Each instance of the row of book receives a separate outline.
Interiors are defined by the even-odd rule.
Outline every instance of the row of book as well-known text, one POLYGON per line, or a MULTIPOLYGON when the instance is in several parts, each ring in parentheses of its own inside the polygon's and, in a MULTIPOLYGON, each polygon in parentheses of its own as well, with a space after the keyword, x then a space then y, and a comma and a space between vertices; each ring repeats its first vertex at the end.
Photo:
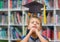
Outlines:
MULTIPOLYGON (((30 17, 36 16, 42 20, 42 24, 44 24, 44 14, 42 13, 32 14, 34 13, 28 13, 24 14, 24 21, 27 25, 27 23, 30 17), (27 15, 26 16, 26 14, 27 14, 27 15)), ((46 12, 46 24, 54 24, 54 20, 53 11, 49 12, 46 12)))
POLYGON ((43 28, 42 35, 46 37, 50 40, 54 40, 54 27, 52 26, 43 26, 43 28))
POLYGON ((3 8, 8 8, 8 0, 0 0, 0 9, 3 8))
POLYGON ((57 38, 55 39, 60 40, 60 31, 58 32, 57 33, 57 38))
POLYGON ((3 27, 5 28, 1 27, 0 28, 0 39, 5 39, 9 37, 7 37, 8 35, 7 28, 3 27))
POLYGON ((56 24, 60 24, 60 15, 56 14, 56 24))
POLYGON ((8 14, 3 12, 0 12, 0 24, 7 24, 8 22, 8 14))
POLYGON ((55 8, 60 8, 60 0, 55 0, 54 4, 55 8))
MULTIPOLYGON (((46 5, 48 10, 49 9, 53 9, 55 5, 55 8, 60 8, 60 0, 54 0, 56 1, 52 0, 36 0, 39 2, 43 4, 44 2, 46 5)), ((10 0, 10 8, 21 8, 22 7, 22 3, 23 5, 31 2, 35 0, 23 0, 25 1, 19 0, 10 0)), ((8 0, 0 0, 0 8, 8 8, 8 0)))
POLYGON ((60 10, 56 10, 56 24, 60 24, 60 10))
POLYGON ((10 17, 10 22, 13 24, 22 24, 22 13, 21 12, 17 12, 13 11, 15 12, 11 12, 10 17))
MULTIPOLYGON (((22 0, 10 0, 10 8, 21 8, 22 6, 22 0)), ((26 0, 24 0, 24 1, 25 1, 26 0)))
POLYGON ((55 35, 56 39, 56 40, 60 40, 60 26, 56 26, 56 31, 55 29, 56 33, 55 31, 56 35, 56 37, 55 35))
POLYGON ((11 39, 20 39, 22 34, 22 27, 18 27, 20 26, 16 27, 18 26, 12 26, 10 27, 11 39))
MULTIPOLYGON (((51 12, 46 12, 46 24, 54 24, 54 16, 52 15, 54 15, 53 12, 54 11, 49 11, 51 12)), ((44 14, 42 14, 42 23, 44 23, 44 14)))

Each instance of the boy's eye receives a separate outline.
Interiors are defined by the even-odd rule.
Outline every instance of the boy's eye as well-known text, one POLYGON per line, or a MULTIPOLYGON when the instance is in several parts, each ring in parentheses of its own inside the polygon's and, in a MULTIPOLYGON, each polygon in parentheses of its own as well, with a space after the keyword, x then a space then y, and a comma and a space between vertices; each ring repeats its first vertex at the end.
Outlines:
POLYGON ((31 22, 33 25, 34 22, 35 21, 31 22))
POLYGON ((41 23, 36 22, 36 24, 40 25, 39 24, 41 23))

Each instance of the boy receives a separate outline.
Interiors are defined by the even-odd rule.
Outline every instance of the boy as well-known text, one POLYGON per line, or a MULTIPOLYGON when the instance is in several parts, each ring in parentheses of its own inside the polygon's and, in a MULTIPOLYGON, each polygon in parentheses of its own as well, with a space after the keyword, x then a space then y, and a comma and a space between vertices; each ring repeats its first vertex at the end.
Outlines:
POLYGON ((28 23, 28 28, 29 32, 25 37, 21 37, 24 38, 20 41, 23 42, 48 42, 48 39, 42 35, 40 33, 42 29, 42 23, 40 19, 36 17, 31 17, 28 23))

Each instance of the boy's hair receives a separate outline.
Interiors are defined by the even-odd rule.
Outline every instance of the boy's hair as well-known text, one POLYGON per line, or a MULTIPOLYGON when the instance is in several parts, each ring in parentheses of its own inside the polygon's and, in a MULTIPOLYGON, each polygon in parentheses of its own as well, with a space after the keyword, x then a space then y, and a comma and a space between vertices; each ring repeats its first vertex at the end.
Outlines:
POLYGON ((35 16, 31 17, 28 19, 28 25, 29 25, 31 18, 35 18, 39 20, 40 22, 40 26, 42 26, 42 20, 39 18, 35 16))

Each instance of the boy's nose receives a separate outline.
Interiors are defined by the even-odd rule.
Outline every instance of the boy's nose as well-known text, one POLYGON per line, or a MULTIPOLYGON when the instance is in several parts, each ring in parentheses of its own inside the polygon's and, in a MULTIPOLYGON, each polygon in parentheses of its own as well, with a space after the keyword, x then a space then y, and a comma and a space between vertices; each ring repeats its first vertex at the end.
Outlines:
POLYGON ((34 22, 34 25, 36 25, 36 22, 34 22))

